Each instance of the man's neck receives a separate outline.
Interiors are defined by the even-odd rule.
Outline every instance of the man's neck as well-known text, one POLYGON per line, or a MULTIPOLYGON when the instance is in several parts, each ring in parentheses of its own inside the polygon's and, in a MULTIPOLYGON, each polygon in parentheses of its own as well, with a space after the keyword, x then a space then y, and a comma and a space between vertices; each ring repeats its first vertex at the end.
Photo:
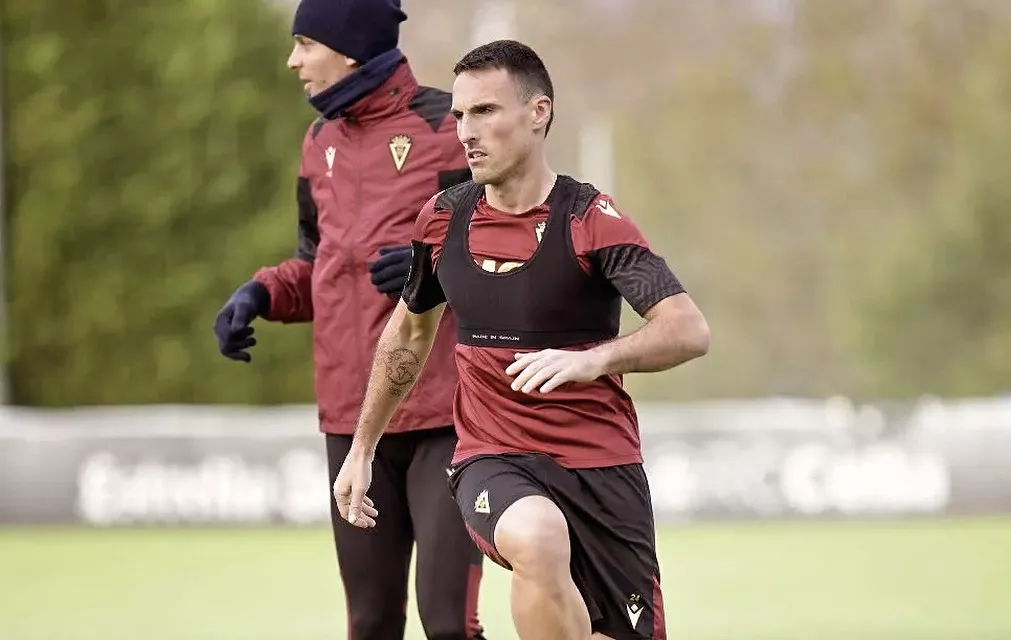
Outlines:
POLYGON ((403 54, 399 49, 392 49, 371 60, 351 74, 309 99, 310 104, 315 108, 328 120, 349 115, 360 121, 367 117, 376 117, 393 108, 388 92, 380 95, 377 90, 392 79, 403 64, 404 70, 401 82, 413 81, 413 75, 407 67, 403 54))
POLYGON ((546 200, 554 185, 557 176, 548 166, 546 158, 541 157, 522 168, 501 184, 488 186, 486 190, 486 197, 488 204, 497 210, 507 213, 522 213, 540 205, 546 200))

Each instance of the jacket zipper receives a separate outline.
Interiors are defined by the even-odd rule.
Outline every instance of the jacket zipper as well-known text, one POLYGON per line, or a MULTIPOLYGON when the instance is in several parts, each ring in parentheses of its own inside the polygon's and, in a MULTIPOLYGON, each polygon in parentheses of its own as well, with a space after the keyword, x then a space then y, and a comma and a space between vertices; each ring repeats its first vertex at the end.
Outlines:
MULTIPOLYGON (((357 160, 355 168, 355 203, 352 209, 352 221, 349 234, 352 241, 348 250, 352 269, 353 299, 356 303, 354 319, 355 352, 359 370, 366 370, 371 377, 371 367, 366 368, 363 353, 365 349, 362 342, 361 311, 364 301, 361 294, 360 285, 361 272, 355 256, 356 234, 361 215, 362 202, 361 197, 361 161, 357 160)), ((359 158, 362 150, 361 130, 355 125, 349 124, 349 132, 356 137, 356 153, 355 158, 359 158)))

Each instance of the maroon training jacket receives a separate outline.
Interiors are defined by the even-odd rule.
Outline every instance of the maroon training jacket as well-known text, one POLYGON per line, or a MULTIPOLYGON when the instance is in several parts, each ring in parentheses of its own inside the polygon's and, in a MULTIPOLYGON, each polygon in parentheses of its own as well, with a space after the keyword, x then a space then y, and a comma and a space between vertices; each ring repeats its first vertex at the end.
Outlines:
MULTIPOLYGON (((456 136, 450 94, 434 88, 420 86, 406 61, 384 85, 349 108, 347 116, 333 121, 316 120, 304 138, 298 184, 298 246, 296 256, 274 267, 261 268, 254 275, 271 293, 271 307, 267 319, 287 323, 313 321, 314 334, 315 387, 321 432, 340 434, 352 434, 362 404, 377 342, 396 302, 373 287, 366 265, 377 259, 380 246, 409 245, 415 220, 426 201, 439 191, 471 178, 463 148, 456 136)), ((420 378, 392 420, 387 433, 391 433, 453 425, 452 405, 457 379, 453 356, 456 336, 455 320, 447 309, 430 357, 420 378)))

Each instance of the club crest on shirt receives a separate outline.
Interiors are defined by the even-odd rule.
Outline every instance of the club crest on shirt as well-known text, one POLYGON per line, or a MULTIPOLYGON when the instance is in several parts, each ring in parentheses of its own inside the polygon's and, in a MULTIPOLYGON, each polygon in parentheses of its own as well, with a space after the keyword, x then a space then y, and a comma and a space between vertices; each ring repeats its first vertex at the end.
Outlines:
POLYGON ((407 159, 409 153, 412 147, 412 139, 407 134, 401 134, 390 138, 389 147, 396 170, 400 173, 407 159))
POLYGON ((535 234, 538 245, 542 241, 544 233, 546 229, 546 221, 541 221, 536 223, 535 228, 535 234))

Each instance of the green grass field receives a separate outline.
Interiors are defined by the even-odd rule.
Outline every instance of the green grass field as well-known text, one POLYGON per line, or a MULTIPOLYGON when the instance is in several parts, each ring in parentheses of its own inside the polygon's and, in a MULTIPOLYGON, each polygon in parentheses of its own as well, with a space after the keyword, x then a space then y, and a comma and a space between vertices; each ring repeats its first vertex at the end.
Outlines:
MULTIPOLYGON (((696 526, 661 531, 660 550, 670 638, 689 640, 1011 640, 1011 519, 884 523, 812 523, 696 526)), ((328 531, 319 529, 205 530, 107 530, 26 528, 0 530, 0 637, 4 640, 144 639, 149 640, 315 640, 344 638, 344 607, 328 531)), ((508 573, 487 563, 480 609, 490 640, 514 639, 508 611, 508 573)), ((408 638, 424 638, 412 606, 408 638)))

